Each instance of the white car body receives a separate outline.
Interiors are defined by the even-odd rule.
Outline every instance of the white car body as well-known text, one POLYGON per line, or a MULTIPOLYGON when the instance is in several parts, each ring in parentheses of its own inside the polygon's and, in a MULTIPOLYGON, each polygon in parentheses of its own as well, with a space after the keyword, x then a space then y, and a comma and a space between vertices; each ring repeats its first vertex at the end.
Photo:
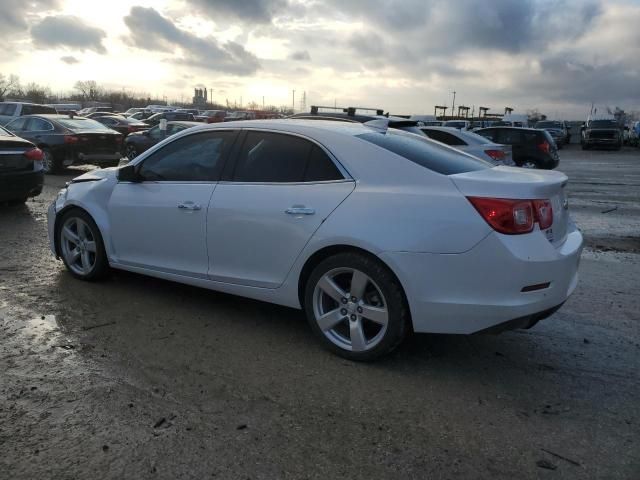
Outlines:
POLYGON ((427 126, 419 128, 430 138, 479 158, 502 165, 509 166, 515 166, 512 154, 512 147, 508 145, 497 144, 482 136, 469 131, 465 131, 450 127, 427 126), (498 159, 496 152, 502 152, 503 156, 498 159))
MULTIPOLYGON (((450 175, 440 174, 359 137, 374 130, 357 123, 293 120, 262 120, 212 124, 188 129, 156 145, 130 163, 138 166, 154 153, 178 139, 204 131, 219 130, 268 131, 302 137, 323 148, 343 174, 343 180, 307 183, 157 182, 132 183, 118 180, 118 169, 99 170, 82 175, 61 192, 48 211, 50 246, 57 257, 56 220, 69 208, 81 208, 93 218, 101 233, 110 266, 116 268, 300 309, 300 282, 306 263, 328 249, 358 249, 376 257, 390 269, 403 287, 415 332, 471 334, 516 319, 545 317, 567 299, 578 283, 578 265, 583 243, 582 235, 570 219, 563 190, 568 178, 559 172, 530 171, 508 167, 483 167, 476 171, 450 175), (553 226, 547 230, 517 235, 498 234, 477 212, 466 196, 524 199, 549 199, 553 205, 553 226), (549 283, 546 288, 523 292, 527 286, 549 283), (301 214, 290 215, 292 207, 301 214)), ((465 155, 430 140, 423 139, 444 155, 465 155)))

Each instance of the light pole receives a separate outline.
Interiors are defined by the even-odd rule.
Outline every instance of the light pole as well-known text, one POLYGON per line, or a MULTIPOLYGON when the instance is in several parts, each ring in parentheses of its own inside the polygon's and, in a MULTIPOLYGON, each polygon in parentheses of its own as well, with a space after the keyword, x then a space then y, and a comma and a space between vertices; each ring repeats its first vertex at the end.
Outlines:
POLYGON ((296 90, 294 89, 293 88, 292 95, 292 113, 295 113, 295 94, 296 90))

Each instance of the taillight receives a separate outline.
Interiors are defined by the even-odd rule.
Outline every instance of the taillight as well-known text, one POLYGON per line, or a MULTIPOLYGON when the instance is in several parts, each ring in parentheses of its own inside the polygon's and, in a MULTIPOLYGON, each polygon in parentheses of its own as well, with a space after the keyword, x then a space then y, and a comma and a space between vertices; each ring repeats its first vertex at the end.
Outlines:
POLYGON ((131 133, 136 131, 137 129, 136 127, 132 126, 128 126, 128 132, 131 133))
POLYGON ((532 231, 535 223, 538 222, 540 230, 545 230, 552 226, 553 222, 553 212, 550 200, 532 200, 510 199, 475 197, 467 197, 486 222, 495 230, 501 233, 510 235, 528 233, 532 231))
POLYGON ((24 156, 30 160, 35 161, 42 161, 43 159, 43 151, 38 148, 33 148, 24 152, 24 156))
POLYGON ((535 219, 539 224, 540 230, 545 230, 551 227, 553 223, 553 211, 551 203, 549 200, 534 200, 532 201, 535 213, 535 219))
POLYGON ((64 143, 67 144, 74 144, 79 142, 79 137, 72 135, 64 135, 64 143))
POLYGON ((500 150, 485 150, 485 153, 495 161, 502 161, 505 159, 506 155, 504 151, 500 150))
POLYGON ((550 146, 549 142, 545 141, 537 145, 540 151, 541 150, 544 154, 549 154, 550 150, 550 146))

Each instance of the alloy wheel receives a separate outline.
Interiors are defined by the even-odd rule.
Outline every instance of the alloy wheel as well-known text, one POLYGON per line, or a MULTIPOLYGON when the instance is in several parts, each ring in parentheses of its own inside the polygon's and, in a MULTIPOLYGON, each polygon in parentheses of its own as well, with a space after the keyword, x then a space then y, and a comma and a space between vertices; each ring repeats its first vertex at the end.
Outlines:
POLYGON ((132 160, 137 157, 137 151, 134 145, 128 144, 126 148, 126 157, 130 160, 132 160))
POLYGON ((520 166, 523 168, 533 169, 537 169, 538 167, 538 166, 535 162, 531 161, 526 161, 520 166))
POLYGON ((85 276, 91 273, 96 263, 97 246, 95 236, 90 226, 83 220, 77 217, 71 217, 66 220, 61 229, 60 240, 61 252, 69 268, 78 275, 85 276))
POLYGON ((356 352, 364 352, 372 349, 381 342, 386 333, 389 321, 389 314, 386 302, 381 290, 371 278, 361 271, 350 268, 336 268, 323 275, 316 284, 313 295, 313 310, 316 322, 323 334, 335 345, 345 350, 356 352))

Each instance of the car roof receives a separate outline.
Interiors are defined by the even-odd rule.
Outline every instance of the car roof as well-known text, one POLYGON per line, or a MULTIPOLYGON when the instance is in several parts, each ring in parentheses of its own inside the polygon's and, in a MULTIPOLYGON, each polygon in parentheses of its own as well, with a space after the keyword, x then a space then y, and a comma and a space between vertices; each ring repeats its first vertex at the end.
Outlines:
POLYGON ((531 128, 520 127, 504 126, 490 126, 492 127, 487 127, 476 130, 476 132, 482 130, 513 130, 522 131, 539 132, 540 130, 541 129, 531 128))
POLYGON ((302 119, 288 118, 286 119, 267 119, 253 120, 235 121, 220 123, 205 124, 197 122, 181 122, 184 123, 193 123, 202 126, 202 129, 223 129, 227 128, 279 130, 285 133, 298 133, 302 134, 315 132, 319 133, 324 132, 328 132, 337 133, 349 136, 354 136, 374 131, 360 122, 347 122, 331 120, 310 120, 302 119))

